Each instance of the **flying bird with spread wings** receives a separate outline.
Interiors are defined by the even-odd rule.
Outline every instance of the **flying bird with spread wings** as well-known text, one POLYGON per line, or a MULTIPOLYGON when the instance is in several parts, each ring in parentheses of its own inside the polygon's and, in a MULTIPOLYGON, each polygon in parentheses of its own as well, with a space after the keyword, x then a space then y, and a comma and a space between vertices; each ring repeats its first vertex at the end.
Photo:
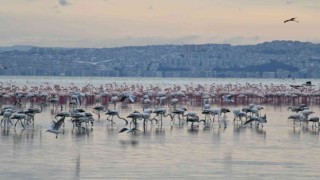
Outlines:
POLYGON ((284 23, 288 23, 287 22, 293 21, 298 23, 300 21, 295 20, 299 17, 293 17, 295 18, 291 18, 284 21, 284 23))
POLYGON ((0 64, 0 69, 6 69, 8 68, 0 64))

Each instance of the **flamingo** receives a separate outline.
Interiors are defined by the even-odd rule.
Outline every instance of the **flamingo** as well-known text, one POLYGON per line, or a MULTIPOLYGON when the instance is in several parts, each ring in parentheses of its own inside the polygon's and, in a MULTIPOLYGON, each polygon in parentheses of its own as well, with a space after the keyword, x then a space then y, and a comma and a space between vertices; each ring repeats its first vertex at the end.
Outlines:
POLYGON ((140 130, 136 128, 135 127, 130 129, 125 127, 123 128, 118 132, 120 133, 127 132, 128 133, 139 132, 140 130))
POLYGON ((131 100, 129 101, 133 103, 134 101, 135 103, 136 96, 135 96, 130 93, 124 93, 121 98, 120 101, 122 102, 127 100, 131 100))
POLYGON ((22 127, 25 129, 25 126, 23 125, 22 120, 25 120, 27 117, 27 115, 22 113, 16 113, 18 114, 14 114, 10 119, 16 119, 17 120, 14 127, 14 129, 19 121, 20 121, 22 127))
POLYGON ((301 85, 304 86, 309 86, 307 87, 315 86, 310 82, 312 81, 308 81, 304 84, 301 85))
POLYGON ((212 113, 212 109, 203 109, 202 114, 206 115, 205 116, 204 122, 206 125, 210 125, 208 124, 212 122, 212 121, 211 117, 210 117, 212 113))
POLYGON ((28 116, 27 123, 30 123, 32 120, 32 124, 34 124, 34 118, 36 113, 41 113, 42 111, 42 106, 39 107, 41 108, 29 108, 25 111, 22 112, 28 116))
MULTIPOLYGON (((156 114, 156 116, 159 116, 160 114, 160 120, 162 126, 162 118, 165 117, 170 116, 172 120, 173 118, 174 117, 170 114, 166 115, 166 110, 167 109, 163 108, 160 107, 156 109, 152 112, 156 114)), ((157 119, 153 118, 154 119, 156 120, 157 124, 159 124, 157 119)))
POLYGON ((267 123, 266 114, 265 115, 261 117, 255 116, 249 116, 248 119, 244 124, 245 125, 254 121, 258 122, 256 126, 258 128, 260 125, 261 123, 261 127, 263 127, 263 123, 267 123))
POLYGON ((247 121, 247 113, 242 111, 241 109, 233 109, 234 118, 233 122, 234 121, 238 119, 239 122, 240 120, 242 124, 242 117, 245 117, 247 121))
POLYGON ((148 108, 149 109, 144 109, 143 113, 141 113, 141 118, 143 118, 144 122, 143 120, 143 125, 145 128, 147 120, 150 120, 150 115, 152 112, 152 110, 148 108))
POLYGON ((0 64, 0 68, 3 69, 7 69, 7 67, 0 64))
POLYGON ((306 109, 309 109, 309 107, 305 106, 307 105, 302 104, 298 106, 289 106, 287 110, 291 110, 292 112, 296 112, 297 113, 306 109))
MULTIPOLYGON (((58 121, 57 117, 62 117, 60 118, 64 117, 64 118, 72 116, 71 115, 71 113, 67 112, 62 112, 58 113, 55 117, 56 120, 58 121)), ((63 122, 63 128, 65 125, 64 120, 63 122)))
POLYGON ((94 109, 93 112, 94 113, 98 115, 98 119, 100 119, 100 113, 101 111, 105 111, 106 109, 106 107, 102 105, 98 105, 92 108, 94 109))
POLYGON ((71 122, 73 123, 73 127, 77 127, 79 128, 81 127, 81 123, 86 123, 84 124, 88 125, 90 121, 91 122, 91 126, 93 126, 93 122, 94 120, 91 113, 86 112, 82 109, 80 108, 76 108, 71 114, 70 116, 72 117, 71 122))
POLYGON ((9 123, 12 125, 13 125, 10 119, 11 116, 14 111, 13 109, 6 109, 2 111, 1 111, 0 115, 3 115, 3 119, 1 120, 0 127, 3 121, 5 121, 4 124, 5 125, 9 123))
POLYGON ((201 120, 200 122, 199 116, 195 113, 191 113, 193 112, 189 113, 188 112, 187 119, 187 123, 190 122, 191 122, 191 129, 195 128, 193 127, 197 127, 200 125, 194 126, 194 123, 197 123, 204 122, 205 124, 204 120, 201 120))
POLYGON ((284 23, 290 22, 293 21, 298 23, 300 21, 295 20, 299 17, 293 17, 295 18, 291 18, 284 21, 284 23))
POLYGON ((306 109, 301 112, 304 117, 305 120, 307 120, 309 115, 314 113, 315 112, 308 109, 306 109))
POLYGON ((234 96, 229 94, 228 95, 224 95, 223 98, 223 102, 230 103, 234 103, 234 99, 233 98, 234 96))
POLYGON ((313 123, 312 126, 319 127, 319 117, 312 117, 307 121, 309 121, 313 123))
POLYGON ((48 128, 46 132, 48 132, 56 134, 56 138, 58 138, 58 134, 61 133, 59 129, 61 128, 62 124, 64 124, 65 117, 61 117, 60 120, 56 121, 58 122, 53 121, 51 122, 51 126, 48 128))
POLYGON ((211 115, 213 116, 213 122, 215 118, 215 114, 216 115, 218 116, 218 121, 219 125, 221 125, 221 121, 224 120, 224 123, 227 123, 225 122, 226 114, 226 113, 230 112, 230 110, 226 108, 216 108, 211 111, 211 115), (221 113, 225 114, 224 115, 223 117, 225 118, 223 119, 221 117, 221 113))
POLYGON ((151 101, 147 95, 145 95, 143 101, 143 108, 149 108, 151 104, 151 101))
POLYGON ((124 118, 119 116, 119 112, 116 110, 111 110, 107 109, 107 112, 104 114, 109 115, 107 118, 108 122, 109 120, 113 125, 114 121, 113 123, 113 117, 116 116, 120 119, 124 120, 126 125, 128 125, 128 121, 124 118), (111 115, 111 119, 109 119, 110 117, 111 115))
POLYGON ((70 117, 71 115, 71 113, 69 112, 62 112, 58 113, 55 117, 55 118, 60 117, 70 117))
POLYGON ((295 123, 296 121, 300 121, 300 125, 301 125, 301 121, 305 120, 304 119, 303 115, 298 113, 291 115, 287 118, 290 119, 294 120, 293 121, 293 125, 297 125, 295 123))
POLYGON ((54 109, 54 107, 57 108, 59 103, 59 100, 56 96, 55 98, 51 98, 50 97, 49 102, 53 107, 54 109))
POLYGON ((188 122, 186 123, 191 122, 191 128, 195 127, 194 124, 195 123, 199 123, 199 117, 197 116, 188 116, 187 121, 188 122))
POLYGON ((122 103, 122 107, 127 107, 128 103, 134 103, 136 99, 136 95, 135 97, 133 94, 126 92, 124 92, 121 96, 120 94, 121 98, 120 100, 122 103))
POLYGON ((119 100, 119 98, 115 95, 116 96, 111 97, 111 102, 114 106, 114 109, 116 109, 116 104, 119 100))
POLYGON ((226 118, 226 113, 229 113, 231 111, 229 109, 225 108, 221 108, 221 113, 223 113, 225 115, 222 117, 226 118))
POLYGON ((130 127, 131 127, 132 122, 134 126, 134 128, 138 128, 136 127, 138 126, 137 119, 140 119, 142 117, 140 112, 138 111, 134 111, 134 112, 128 115, 127 118, 131 118, 132 119, 130 123, 130 127))
POLYGON ((173 124, 175 122, 175 118, 174 118, 177 114, 177 116, 179 120, 179 125, 181 122, 181 116, 180 118, 181 115, 184 116, 184 113, 188 110, 184 107, 179 107, 181 108, 175 108, 172 112, 173 115, 171 116, 172 118, 173 124))

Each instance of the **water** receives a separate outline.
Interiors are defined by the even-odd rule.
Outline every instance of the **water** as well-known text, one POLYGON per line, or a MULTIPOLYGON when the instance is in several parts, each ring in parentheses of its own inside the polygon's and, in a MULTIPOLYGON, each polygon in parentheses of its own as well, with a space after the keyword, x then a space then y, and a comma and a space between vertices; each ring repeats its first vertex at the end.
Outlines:
MULTIPOLYGON (((58 178, 65 179, 170 179, 236 179, 241 178, 258 179, 319 179, 319 129, 305 126, 293 128, 292 123, 286 119, 292 113, 284 106, 264 105, 263 114, 267 114, 268 123, 261 129, 233 125, 232 115, 228 114, 228 123, 226 127, 219 127, 217 123, 213 128, 206 129, 201 125, 197 130, 191 130, 189 126, 172 125, 169 119, 165 119, 162 127, 149 125, 146 131, 137 134, 117 133, 124 125, 123 121, 115 119, 116 124, 112 126, 105 120, 106 116, 102 115, 101 120, 96 120, 92 129, 80 130, 72 129, 71 121, 66 121, 65 131, 56 138, 54 134, 44 132, 56 114, 47 106, 42 113, 36 115, 34 128, 28 126, 24 131, 18 123, 15 131, 13 127, 5 128, 1 126, 0 147, 0 179, 54 179, 58 178)), ((126 116, 135 110, 141 110, 140 106, 136 105, 129 108, 120 110, 121 116, 126 116)), ((201 107, 187 107, 188 111, 192 111, 201 114, 201 107)), ((314 105, 312 109, 317 116, 320 112, 320 107, 314 105)), ((83 109, 92 113, 92 107, 88 106, 83 109)), ((164 80, 160 80, 165 83, 180 83, 164 80)), ((59 78, 55 80, 52 77, 52 81, 60 82, 59 78)), ((47 81, 46 77, 39 80, 47 81)), ((134 82, 136 78, 128 80, 134 82)))
POLYGON ((25 85, 30 86, 30 85, 39 86, 48 83, 51 85, 55 84, 64 85, 62 86, 69 85, 72 83, 76 85, 83 86, 90 84, 95 86, 104 85, 108 83, 114 83, 121 84, 125 83, 128 85, 134 85, 138 84, 143 85, 150 85, 163 87, 164 86, 181 85, 179 86, 188 85, 193 85, 195 86, 199 84, 203 85, 220 84, 232 84, 243 83, 260 84, 260 83, 268 85, 272 84, 276 85, 285 84, 289 85, 292 84, 297 84, 301 85, 307 81, 312 81, 312 84, 316 85, 317 89, 320 85, 320 79, 269 79, 247 78, 246 79, 240 78, 152 78, 130 77, 132 78, 124 77, 70 77, 36 76, 0 76, 0 83, 9 84, 21 85, 25 85))

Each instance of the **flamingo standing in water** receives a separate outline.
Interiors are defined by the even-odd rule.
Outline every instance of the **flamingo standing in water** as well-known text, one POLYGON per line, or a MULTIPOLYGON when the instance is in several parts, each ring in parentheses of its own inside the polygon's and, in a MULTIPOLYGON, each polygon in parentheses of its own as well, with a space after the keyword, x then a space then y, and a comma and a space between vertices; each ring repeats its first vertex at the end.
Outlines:
POLYGON ((181 108, 175 108, 172 112, 173 115, 171 117, 173 118, 171 119, 173 123, 175 122, 175 118, 174 118, 177 114, 177 116, 179 120, 179 125, 181 122, 181 115, 183 119, 184 115, 184 113, 188 110, 184 107, 179 107, 181 108))
POLYGON ((4 122, 5 127, 9 122, 12 126, 13 125, 10 119, 11 116, 14 112, 14 110, 9 108, 10 109, 5 109, 1 111, 0 115, 3 115, 3 119, 1 121, 0 125, 1 127, 3 120, 4 122))
POLYGON ((94 109, 93 112, 94 113, 98 115, 98 119, 100 119, 100 112, 102 111, 106 111, 106 107, 102 105, 98 105, 92 108, 94 109))
POLYGON ((107 112, 104 114, 109 115, 107 118, 107 120, 111 122, 111 124, 114 124, 113 119, 114 116, 116 116, 120 119, 124 120, 126 125, 128 125, 128 121, 124 118, 119 116, 119 112, 116 110, 111 110, 107 109, 107 112), (110 118, 111 116, 111 120, 110 118))
POLYGON ((313 123, 312 126, 319 127, 319 117, 312 117, 307 121, 309 121, 313 123))
POLYGON ((21 125, 23 128, 24 130, 25 128, 25 127, 22 121, 22 120, 26 120, 27 116, 26 114, 20 113, 16 113, 18 114, 14 114, 10 119, 16 119, 16 122, 14 127, 14 129, 19 121, 20 121, 21 125))
POLYGON ((233 109, 234 119, 233 121, 237 121, 236 120, 241 122, 242 125, 242 117, 245 117, 247 121, 247 113, 242 111, 243 110, 236 108, 238 109, 233 109))
POLYGON ((198 115, 194 112, 191 112, 187 114, 187 119, 186 121, 188 125, 188 122, 191 122, 191 130, 194 130, 194 128, 198 128, 199 127, 199 123, 203 122, 204 124, 206 123, 205 120, 200 120, 198 115), (198 125, 194 125, 194 123, 198 123, 198 125))
POLYGON ((258 129, 261 123, 261 127, 263 127, 263 123, 267 123, 266 115, 265 115, 261 117, 255 116, 249 116, 249 120, 248 120, 243 124, 245 125, 254 121, 257 122, 256 128, 257 127, 258 129))
POLYGON ((292 115, 291 114, 288 118, 288 119, 292 119, 293 120, 293 124, 295 127, 296 123, 294 122, 298 121, 300 122, 300 126, 301 125, 301 121, 305 120, 304 119, 304 116, 301 114, 297 113, 292 115))

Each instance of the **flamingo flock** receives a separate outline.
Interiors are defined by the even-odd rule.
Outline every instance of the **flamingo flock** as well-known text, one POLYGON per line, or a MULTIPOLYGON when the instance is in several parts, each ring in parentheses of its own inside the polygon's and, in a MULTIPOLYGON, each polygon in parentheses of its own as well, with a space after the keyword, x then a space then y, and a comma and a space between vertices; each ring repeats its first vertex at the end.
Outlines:
POLYGON ((19 124, 24 128, 29 125, 34 126, 36 113, 41 113, 43 107, 49 107, 56 113, 55 117, 47 131, 56 134, 56 138, 60 132, 61 128, 64 129, 65 121, 68 117, 74 129, 87 129, 89 125, 94 126, 94 121, 102 119, 103 113, 108 117, 104 118, 111 124, 120 123, 125 126, 119 132, 139 132, 139 124, 143 124, 144 128, 150 124, 150 126, 162 126, 164 121, 168 121, 173 124, 177 124, 182 125, 191 123, 190 129, 198 128, 201 123, 205 127, 210 127, 215 126, 216 122, 220 126, 227 126, 228 119, 227 114, 231 112, 226 106, 236 106, 232 111, 234 116, 233 119, 234 124, 242 126, 253 126, 254 123, 256 128, 263 128, 263 124, 267 123, 267 114, 262 115, 263 107, 261 104, 271 104, 290 105, 288 109, 295 113, 288 118, 293 120, 293 124, 305 122, 312 122, 314 127, 319 127, 319 117, 308 117, 314 113, 306 104, 310 105, 320 103, 320 90, 307 83, 298 88, 284 85, 240 84, 226 84, 228 85, 214 84, 203 86, 199 84, 195 86, 191 85, 167 87, 132 85, 112 83, 107 84, 96 87, 90 84, 83 87, 79 87, 72 83, 68 86, 61 86, 57 84, 51 85, 49 83, 39 86, 29 86, 25 85, 21 87, 15 85, 0 83, 0 99, 1 111, 0 116, 2 116, 1 125, 8 126, 13 126, 13 121, 15 121, 14 128, 19 124), (139 106, 142 108, 134 111, 126 117, 121 116, 117 108, 120 103, 120 108, 128 108, 132 105, 139 106), (188 106, 198 106, 202 107, 202 114, 187 111, 188 106), (87 106, 92 107, 92 112, 87 112, 80 107, 87 106), (211 108, 212 105, 219 106, 215 108, 211 108))
POLYGON ((157 104, 164 105, 170 104, 174 105, 178 101, 187 105, 193 105, 200 106, 207 103, 214 104, 225 105, 229 104, 244 105, 254 102, 258 104, 273 104, 277 105, 283 104, 287 105, 306 104, 320 104, 320 88, 316 88, 309 80, 308 82, 297 87, 283 84, 279 85, 270 84, 268 85, 245 83, 247 84, 217 84, 213 83, 209 85, 196 85, 190 84, 182 86, 176 85, 165 87, 151 85, 145 86, 137 84, 129 85, 125 83, 121 84, 113 83, 109 83, 97 86, 90 84, 80 87, 72 83, 68 86, 64 86, 56 84, 51 85, 48 83, 38 86, 30 86, 24 85, 20 87, 15 85, 0 82, 0 101, 4 104, 20 104, 23 102, 31 102, 29 103, 39 102, 48 103, 57 108, 67 104, 71 107, 75 107, 82 104, 91 105, 98 103, 105 105, 112 103, 121 102, 124 108, 129 104, 136 103, 148 106, 157 104))
POLYGON ((310 109, 310 107, 304 104, 301 104, 297 106, 290 106, 289 105, 288 110, 291 110, 294 114, 291 115, 287 118, 293 121, 293 125, 296 126, 301 126, 303 122, 304 123, 308 125, 309 122, 312 122, 312 127, 319 127, 319 118, 318 116, 314 116, 309 118, 310 115, 316 113, 310 109), (298 122, 298 124, 295 123, 298 122))

